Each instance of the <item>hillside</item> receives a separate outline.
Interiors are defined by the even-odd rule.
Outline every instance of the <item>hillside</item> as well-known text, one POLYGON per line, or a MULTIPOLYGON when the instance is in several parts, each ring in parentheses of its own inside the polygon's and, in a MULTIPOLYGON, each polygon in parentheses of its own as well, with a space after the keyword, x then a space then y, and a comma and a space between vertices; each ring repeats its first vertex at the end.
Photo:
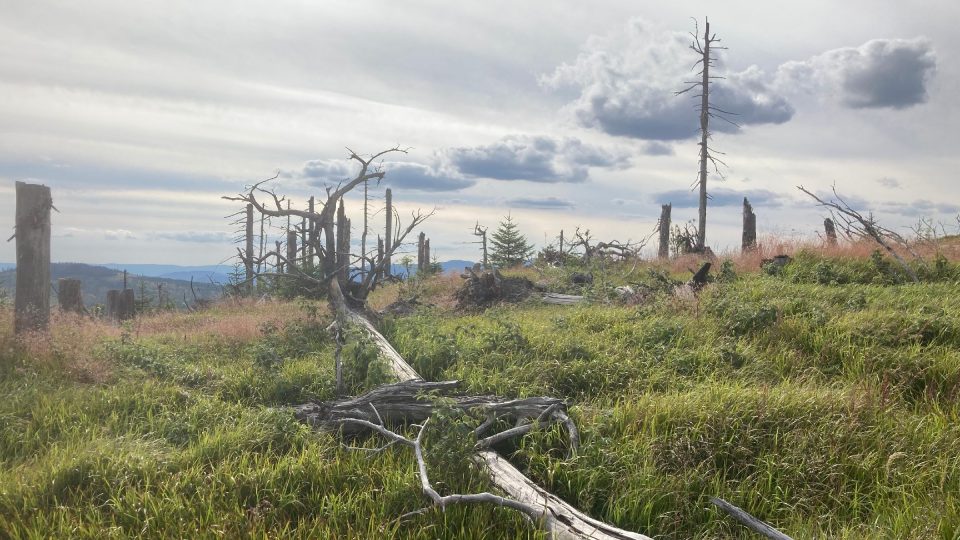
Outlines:
MULTIPOLYGON (((553 396, 565 399, 582 436, 579 455, 567 456, 564 432, 537 428, 518 443, 501 443, 497 449, 533 480, 598 519, 659 538, 753 538, 753 534, 708 503, 719 495, 796 538, 956 538, 960 531, 960 427, 960 264, 945 260, 921 272, 922 283, 908 284, 899 270, 882 257, 830 255, 807 250, 782 269, 759 273, 750 258, 716 265, 713 282, 698 294, 675 294, 671 281, 686 279, 697 258, 657 264, 527 269, 506 275, 536 279, 555 290, 583 294, 588 302, 572 306, 545 305, 537 296, 484 309, 457 306, 458 277, 437 276, 380 290, 371 302, 380 307, 399 298, 420 298, 414 315, 385 318, 381 329, 402 355, 428 380, 461 379, 468 392, 508 397, 553 396), (571 285, 572 273, 593 270, 593 284, 571 285), (618 299, 612 287, 630 283, 638 293, 626 300, 618 299)), ((107 324, 56 317, 50 338, 13 342, 7 309, 0 311, 0 393, 8 397, 0 403, 0 529, 14 536, 180 536, 187 529, 201 536, 313 538, 542 538, 541 533, 513 511, 486 504, 432 509, 421 493, 411 451, 373 436, 342 442, 334 433, 313 431, 296 421, 287 405, 334 398, 334 343, 326 329, 332 317, 322 302, 225 302, 206 312, 167 314, 139 319, 135 334, 107 324)), ((477 493, 491 487, 468 463, 469 434, 483 419, 444 413, 434 418, 424 445, 431 478, 442 493, 477 493)), ((356 395, 389 379, 370 345, 348 331, 344 375, 349 395, 356 395)))
MULTIPOLYGON (((80 263, 51 263, 51 278, 54 289, 59 278, 72 278, 81 279, 84 305, 88 307, 105 304, 108 290, 123 288, 123 271, 80 263)), ((141 289, 151 298, 156 299, 158 294, 158 286, 162 284, 163 298, 182 308, 184 295, 193 303, 189 281, 166 278, 139 276, 129 272, 127 280, 128 287, 134 289, 139 300, 141 289)), ((194 289, 199 298, 213 299, 219 297, 222 291, 220 286, 212 284, 208 281, 195 281, 194 289)), ((12 298, 15 291, 16 273, 14 268, 0 272, 0 288, 6 289, 12 298)), ((56 304, 56 294, 51 292, 51 303, 56 304)))

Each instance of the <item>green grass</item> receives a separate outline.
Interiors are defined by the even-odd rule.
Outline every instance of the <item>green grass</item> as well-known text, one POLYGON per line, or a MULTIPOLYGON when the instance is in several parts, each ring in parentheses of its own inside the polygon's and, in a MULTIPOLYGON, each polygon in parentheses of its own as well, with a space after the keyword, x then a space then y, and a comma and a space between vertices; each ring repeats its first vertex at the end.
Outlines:
POLYGON ((543 305, 533 301, 518 307, 456 317, 429 312, 390 323, 389 338, 418 369, 434 378, 463 378, 472 391, 515 396, 546 394, 568 398, 583 433, 583 453, 572 461, 550 449, 563 443, 555 433, 527 439, 512 457, 542 484, 595 516, 626 528, 665 538, 750 537, 744 528, 709 505, 709 496, 721 496, 799 538, 957 538, 960 533, 960 425, 960 285, 947 282, 895 285, 797 283, 791 278, 751 274, 707 288, 698 300, 681 301, 663 296, 639 306, 594 305, 569 307, 543 305))
MULTIPOLYGON (((535 300, 476 313, 455 312, 440 298, 416 315, 386 321, 385 334, 426 379, 462 379, 469 391, 510 396, 552 395, 566 398, 583 435, 580 454, 567 458, 565 433, 554 427, 498 447, 539 483, 595 517, 660 538, 752 538, 751 533, 708 503, 710 496, 721 496, 797 538, 960 538, 960 288, 954 263, 932 267, 922 284, 908 284, 884 261, 829 259, 804 254, 778 275, 729 274, 694 298, 672 298, 661 273, 610 268, 585 292, 593 305, 547 306, 535 300), (609 287, 629 281, 651 292, 647 300, 633 307, 612 302, 609 287)), ((18 345, 9 334, 9 309, 0 315, 0 538, 97 537, 324 538, 541 538, 517 513, 488 506, 454 507, 404 519, 399 516, 425 507, 410 450, 396 447, 376 454, 347 450, 335 435, 307 430, 284 405, 333 397, 333 347, 322 310, 292 304, 175 315, 123 329, 65 325, 46 344, 18 345)), ((442 435, 465 426, 441 417, 426 440, 435 485, 444 493, 489 490, 485 479, 456 460, 464 449, 442 435)), ((350 336, 345 374, 351 394, 381 383, 386 375, 369 347, 350 336)), ((423 283, 422 290, 450 290, 451 281, 423 283)), ((545 271, 547 279, 564 279, 570 269, 545 271)), ((380 446, 378 438, 361 438, 350 445, 380 446)))

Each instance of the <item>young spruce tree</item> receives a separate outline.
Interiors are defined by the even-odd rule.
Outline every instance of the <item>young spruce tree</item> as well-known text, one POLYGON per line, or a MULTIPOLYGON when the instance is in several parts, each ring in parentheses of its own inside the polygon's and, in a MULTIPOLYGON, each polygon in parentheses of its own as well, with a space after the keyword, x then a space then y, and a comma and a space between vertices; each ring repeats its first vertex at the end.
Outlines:
POLYGON ((492 247, 490 258, 493 264, 502 268, 508 268, 522 264, 530 258, 535 249, 518 230, 509 213, 500 223, 497 230, 493 233, 491 241, 492 247))

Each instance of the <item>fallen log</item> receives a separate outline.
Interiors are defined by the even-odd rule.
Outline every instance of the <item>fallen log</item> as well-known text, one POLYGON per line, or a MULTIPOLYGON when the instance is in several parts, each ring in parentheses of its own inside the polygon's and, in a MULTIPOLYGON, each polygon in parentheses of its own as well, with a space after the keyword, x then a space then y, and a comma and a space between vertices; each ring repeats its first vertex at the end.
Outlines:
POLYGON ((718 507, 755 532, 763 536, 772 540, 792 540, 792 538, 784 534, 767 523, 754 517, 740 508, 718 497, 711 497, 710 502, 718 507))
POLYGON ((543 301, 548 304, 565 305, 571 305, 583 302, 585 298, 579 295, 570 295, 555 293, 547 293, 543 295, 543 301))
MULTIPOLYGON (((589 517, 558 497, 537 485, 495 452, 491 450, 481 450, 474 455, 473 461, 480 466, 491 480, 492 484, 514 500, 536 510, 532 518, 543 526, 551 538, 566 540, 652 540, 647 536, 618 528, 589 517)), ((365 329, 382 353, 388 360, 395 374, 401 381, 422 380, 419 375, 363 316, 348 308, 337 281, 333 280, 330 286, 330 302, 336 312, 365 329)), ((425 473, 421 475, 425 493, 436 502, 431 492, 426 489, 425 473)))

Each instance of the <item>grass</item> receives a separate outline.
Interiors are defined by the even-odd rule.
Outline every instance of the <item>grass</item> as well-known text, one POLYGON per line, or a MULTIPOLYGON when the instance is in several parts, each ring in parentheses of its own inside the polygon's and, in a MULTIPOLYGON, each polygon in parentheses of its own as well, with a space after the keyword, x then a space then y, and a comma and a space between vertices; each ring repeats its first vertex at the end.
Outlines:
MULTIPOLYGON (((573 269, 522 270, 530 279, 591 297, 589 305, 551 306, 532 300, 479 313, 458 311, 450 296, 460 280, 449 275, 382 289, 371 300, 377 306, 416 295, 426 305, 414 316, 385 320, 384 331, 399 351, 428 379, 461 378, 471 392, 515 396, 550 395, 566 398, 582 433, 582 453, 566 457, 564 434, 557 429, 539 431, 499 448, 539 483, 597 518, 660 538, 750 538, 750 532, 708 504, 711 496, 721 496, 797 538, 960 538, 960 274, 952 256, 913 285, 865 248, 836 253, 793 245, 794 263, 775 275, 758 272, 752 255, 734 259, 723 279, 696 296, 670 296, 669 279, 684 280, 696 259, 660 265, 594 267, 595 283, 585 288, 565 285, 573 269), (641 302, 613 302, 612 287, 629 283, 645 293, 641 302)), ((13 340, 9 309, 0 312, 0 538, 94 537, 537 538, 540 534, 515 513, 487 506, 450 508, 398 519, 424 506, 410 452, 401 448, 373 454, 346 450, 334 435, 306 430, 284 405, 333 396, 333 344, 325 329, 330 317, 322 305, 303 302, 224 303, 201 313, 155 315, 121 327, 86 319, 56 317, 48 334, 13 340)), ((459 449, 438 431, 429 436, 427 451, 438 488, 445 493, 488 490, 485 479, 461 465, 459 449)), ((367 345, 353 343, 345 349, 347 385, 356 393, 384 379, 367 345)), ((360 439, 349 444, 378 447, 377 439, 360 439)))

